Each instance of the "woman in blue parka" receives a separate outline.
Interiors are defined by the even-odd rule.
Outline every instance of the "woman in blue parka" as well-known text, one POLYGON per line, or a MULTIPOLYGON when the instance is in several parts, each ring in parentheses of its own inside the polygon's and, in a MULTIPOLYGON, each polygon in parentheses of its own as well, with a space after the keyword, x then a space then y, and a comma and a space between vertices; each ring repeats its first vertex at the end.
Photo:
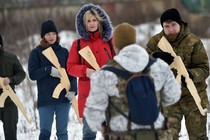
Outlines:
POLYGON ((62 68, 66 69, 66 64, 68 57, 68 51, 66 48, 59 46, 59 38, 57 30, 55 25, 53 21, 49 20, 43 22, 41 28, 41 37, 42 39, 39 45, 31 51, 28 64, 28 68, 29 76, 31 80, 37 80, 38 100, 38 108, 40 120, 40 131, 39 140, 43 140, 50 139, 52 124, 54 119, 54 115, 56 115, 55 120, 56 118, 56 128, 57 132, 56 134, 59 140, 68 140, 68 135, 67 131, 68 119, 70 107, 69 99, 64 96, 70 94, 75 95, 77 90, 77 81, 75 77, 68 75, 71 85, 70 91, 68 93, 64 88, 61 92, 58 99, 52 97, 53 92, 56 87, 60 82, 60 74, 57 68, 55 68, 53 64, 42 54, 43 50, 48 49, 46 48, 51 47, 55 53, 62 68))

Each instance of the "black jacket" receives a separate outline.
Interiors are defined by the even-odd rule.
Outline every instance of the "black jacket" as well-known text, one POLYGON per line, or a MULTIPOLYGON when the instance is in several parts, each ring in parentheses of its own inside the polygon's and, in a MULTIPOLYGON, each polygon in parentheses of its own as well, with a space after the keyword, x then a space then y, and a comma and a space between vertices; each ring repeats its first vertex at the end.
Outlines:
MULTIPOLYGON (((0 77, 8 77, 10 80, 10 86, 11 86, 14 91, 15 89, 15 85, 17 85, 21 83, 25 78, 26 74, 21 64, 16 55, 13 54, 6 51, 2 51, 4 52, 0 53, 0 77)), ((5 104, 6 105, 7 105, 11 102, 12 102, 10 98, 7 98, 5 104)), ((0 89, 0 94, 2 93, 2 89, 0 89)))

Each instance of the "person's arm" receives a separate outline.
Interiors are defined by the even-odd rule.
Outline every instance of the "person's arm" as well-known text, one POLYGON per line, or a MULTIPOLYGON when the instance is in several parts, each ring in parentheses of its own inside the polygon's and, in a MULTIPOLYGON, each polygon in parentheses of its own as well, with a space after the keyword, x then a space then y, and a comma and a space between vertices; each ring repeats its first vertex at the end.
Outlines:
POLYGON ((163 35, 163 31, 161 31, 161 32, 154 36, 150 38, 146 45, 147 47, 146 46, 146 51, 151 55, 156 52, 160 52, 161 51, 158 47, 157 45, 163 35))
POLYGON ((194 46, 194 47, 191 58, 191 68, 187 68, 187 70, 191 73, 193 78, 192 79, 194 83, 197 83, 205 81, 206 79, 209 75, 209 63, 207 54, 203 45, 201 41, 199 40, 194 46))
POLYGON ((38 54, 38 50, 36 49, 35 49, 30 53, 28 64, 28 68, 29 76, 31 80, 39 80, 45 77, 50 76, 52 67, 51 65, 41 66, 40 57, 38 54))
POLYGON ((90 93, 87 99, 86 103, 86 107, 84 111, 84 115, 88 124, 92 131, 102 131, 102 123, 106 120, 105 116, 105 112, 108 105, 109 97, 110 96, 115 96, 120 93, 118 93, 118 89, 116 88, 117 80, 117 76, 115 75, 111 72, 101 70, 97 72, 96 72, 91 75, 91 88, 90 93))
POLYGON ((26 74, 18 58, 16 57, 18 56, 14 56, 13 60, 14 58, 14 62, 13 66, 14 64, 13 69, 13 75, 8 77, 10 81, 10 84, 13 85, 17 85, 21 83, 25 78, 26 74))
POLYGON ((163 106, 166 106, 171 105, 175 103, 180 99, 181 95, 181 86, 175 78, 169 66, 163 60, 159 59, 157 59, 157 61, 152 65, 151 66, 151 76, 153 77, 155 84, 156 92, 160 92, 161 94, 161 101, 163 106))

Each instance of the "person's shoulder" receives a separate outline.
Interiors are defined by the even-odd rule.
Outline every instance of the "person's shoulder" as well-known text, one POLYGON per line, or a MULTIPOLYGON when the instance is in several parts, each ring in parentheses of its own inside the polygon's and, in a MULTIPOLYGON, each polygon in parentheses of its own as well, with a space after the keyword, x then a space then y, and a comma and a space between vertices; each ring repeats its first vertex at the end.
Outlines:
POLYGON ((64 47, 61 47, 61 49, 63 52, 68 53, 68 49, 64 47))
POLYGON ((4 51, 4 54, 5 58, 9 59, 7 60, 13 60, 11 61, 16 60, 17 60, 17 55, 15 53, 8 51, 4 51))
POLYGON ((6 56, 13 57, 17 57, 15 56, 17 55, 12 52, 5 50, 4 51, 4 55, 6 56))
POLYGON ((200 37, 199 37, 193 33, 189 32, 188 37, 189 38, 191 38, 197 40, 201 40, 200 37))
POLYGON ((201 38, 196 35, 193 33, 189 32, 185 38, 184 41, 185 39, 185 43, 186 41, 188 45, 189 43, 192 44, 196 44, 200 42, 201 42, 201 38))
POLYGON ((159 33, 158 33, 154 35, 149 39, 148 44, 154 43, 158 43, 161 38, 163 35, 163 33, 161 32, 159 33))

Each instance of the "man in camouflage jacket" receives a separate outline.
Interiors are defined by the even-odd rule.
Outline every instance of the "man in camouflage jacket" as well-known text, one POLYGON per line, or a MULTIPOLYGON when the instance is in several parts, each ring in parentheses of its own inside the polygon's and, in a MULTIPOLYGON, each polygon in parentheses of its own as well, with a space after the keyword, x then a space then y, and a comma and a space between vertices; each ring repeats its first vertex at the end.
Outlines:
MULTIPOLYGON (((189 74, 189 76, 193 81, 197 89, 199 95, 201 99, 201 104, 203 108, 206 108, 208 104, 208 100, 206 92, 206 88, 207 86, 205 81, 209 74, 209 67, 208 58, 204 47, 200 39, 195 35, 190 32, 187 23, 183 22, 177 9, 172 8, 167 10, 162 14, 160 19, 163 29, 161 32, 154 36, 148 41, 146 51, 147 49, 148 53, 155 57, 161 58, 165 61, 170 65, 173 61, 174 57, 169 53, 163 52, 159 49, 157 45, 162 36, 165 36, 173 48, 173 49, 177 56, 180 56, 189 74)), ((185 78, 183 76, 181 80, 182 82, 182 93, 181 98, 178 103, 166 108, 166 113, 169 118, 170 126, 174 136, 173 140, 178 140, 178 135, 180 131, 181 127, 181 121, 184 115, 186 123, 185 123, 190 140, 207 140, 206 132, 206 128, 207 116, 202 116, 198 109, 194 100, 192 96, 186 86, 185 78)), ((172 69, 176 77, 177 72, 172 69)))
MULTIPOLYGON (((21 83, 24 79, 26 75, 24 70, 17 57, 17 56, 4 50, 2 38, 0 34, 0 77, 3 78, 3 84, 5 85, 9 84, 13 90, 15 89, 15 85, 17 85, 21 83)), ((5 140, 17 140, 17 132, 18 114, 18 110, 16 106, 13 102, 10 97, 7 97, 3 108, 0 108, 0 119, 3 123, 3 127, 5 136, 5 140)), ((0 86, 0 95, 2 94, 3 90, 0 86)))

